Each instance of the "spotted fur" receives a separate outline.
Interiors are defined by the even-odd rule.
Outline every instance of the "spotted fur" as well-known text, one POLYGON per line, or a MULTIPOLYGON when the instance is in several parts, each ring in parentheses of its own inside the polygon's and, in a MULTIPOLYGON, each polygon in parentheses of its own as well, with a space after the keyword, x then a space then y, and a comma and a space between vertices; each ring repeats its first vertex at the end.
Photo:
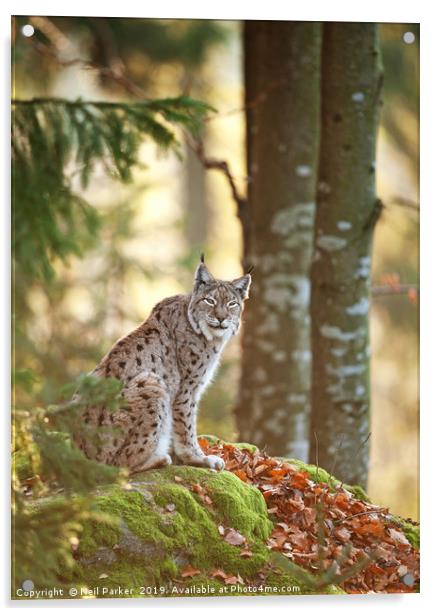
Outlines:
POLYGON ((191 294, 174 296, 163 300, 155 306, 150 315, 139 327, 117 342, 91 373, 103 377, 116 377, 123 382, 123 395, 127 402, 127 408, 113 413, 103 408, 88 408, 83 415, 84 424, 91 425, 98 436, 97 443, 84 437, 84 429, 76 440, 87 456, 112 465, 129 467, 132 473, 172 463, 171 450, 181 463, 220 469, 224 466, 222 459, 212 455, 206 456, 197 444, 196 421, 198 403, 203 392, 211 380, 218 365, 220 355, 226 343, 239 329, 244 302, 247 298, 252 276, 248 274, 229 282, 217 280, 213 277, 202 260, 197 269, 191 294))

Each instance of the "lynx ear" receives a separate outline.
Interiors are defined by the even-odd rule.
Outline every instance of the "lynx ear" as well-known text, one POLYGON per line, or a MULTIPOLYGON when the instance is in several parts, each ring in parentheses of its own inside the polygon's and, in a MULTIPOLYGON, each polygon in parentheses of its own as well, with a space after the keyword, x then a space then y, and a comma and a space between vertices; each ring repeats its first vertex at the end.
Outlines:
POLYGON ((249 295, 249 290, 251 283, 252 279, 249 273, 245 275, 232 281, 231 283, 234 287, 239 293, 242 299, 244 300, 248 299, 249 295))
POLYGON ((194 285, 194 290, 197 291, 201 286, 214 281, 214 277, 210 273, 207 267, 204 262, 204 258, 201 254, 201 262, 198 266, 195 274, 194 285))

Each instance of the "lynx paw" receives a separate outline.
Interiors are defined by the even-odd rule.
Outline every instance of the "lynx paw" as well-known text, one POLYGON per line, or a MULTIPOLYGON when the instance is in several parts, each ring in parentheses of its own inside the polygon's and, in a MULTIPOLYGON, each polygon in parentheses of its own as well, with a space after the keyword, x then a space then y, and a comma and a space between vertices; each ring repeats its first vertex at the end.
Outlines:
POLYGON ((221 458, 217 456, 213 455, 208 455, 205 459, 205 466, 219 471, 224 469, 225 465, 224 460, 221 458))
POLYGON ((141 472, 152 469, 164 467, 172 464, 172 460, 169 454, 165 454, 158 457, 154 457, 154 456, 150 458, 145 462, 137 466, 131 470, 132 473, 136 473, 141 472))

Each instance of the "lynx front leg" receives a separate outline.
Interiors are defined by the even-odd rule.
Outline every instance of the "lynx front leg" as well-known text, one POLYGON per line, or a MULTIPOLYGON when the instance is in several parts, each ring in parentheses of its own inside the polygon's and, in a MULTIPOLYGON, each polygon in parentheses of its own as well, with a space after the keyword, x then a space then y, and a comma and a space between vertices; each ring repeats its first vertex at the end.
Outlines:
POLYGON ((218 470, 224 469, 224 462, 220 457, 212 455, 206 455, 198 445, 196 429, 196 413, 197 415, 196 403, 186 395, 182 394, 177 396, 173 405, 173 447, 176 455, 183 464, 206 467, 218 470))

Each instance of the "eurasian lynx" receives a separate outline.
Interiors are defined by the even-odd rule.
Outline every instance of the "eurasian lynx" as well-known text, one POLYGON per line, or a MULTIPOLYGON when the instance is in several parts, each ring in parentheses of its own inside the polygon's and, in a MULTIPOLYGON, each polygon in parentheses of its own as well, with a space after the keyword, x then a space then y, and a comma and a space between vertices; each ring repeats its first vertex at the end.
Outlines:
POLYGON ((171 449, 181 463, 212 468, 220 470, 225 466, 221 458, 212 455, 206 456, 198 445, 196 430, 197 404, 204 390, 211 380, 225 344, 239 329, 242 312, 251 282, 251 275, 247 274, 230 282, 216 280, 210 273, 202 259, 196 271, 192 294, 178 295, 165 299, 156 305, 149 316, 139 327, 117 342, 91 373, 98 376, 118 378, 124 384, 123 395, 128 404, 127 409, 112 413, 103 408, 90 408, 85 411, 82 421, 97 427, 98 447, 85 438, 77 437, 77 443, 87 456, 112 465, 128 467, 132 473, 173 463, 169 453, 171 449))

